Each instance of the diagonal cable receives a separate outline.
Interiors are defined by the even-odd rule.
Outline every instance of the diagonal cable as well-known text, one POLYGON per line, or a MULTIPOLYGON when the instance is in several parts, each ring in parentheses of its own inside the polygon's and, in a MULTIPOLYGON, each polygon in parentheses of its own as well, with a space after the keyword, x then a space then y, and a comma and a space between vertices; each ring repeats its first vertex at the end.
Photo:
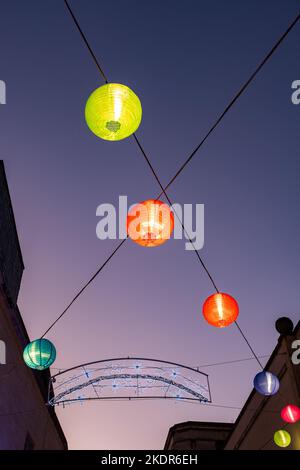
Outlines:
MULTIPOLYGON (((170 205, 172 205, 171 201, 166 191, 188 164, 209 136, 222 120, 227 113, 256 76, 285 38, 296 24, 300 18, 300 13, 294 20, 265 57, 249 78, 240 89, 199 144, 175 174, 164 189, 148 157, 135 134, 133 136, 147 163, 162 191, 158 197, 164 195, 168 201, 170 205)), ((43 336, 45 336, 48 332, 67 311, 76 300, 101 271, 127 239, 122 240, 122 241, 104 263, 73 299, 62 313, 48 329, 43 336)), ((108 83, 107 78, 102 69, 94 53, 75 16, 67 0, 64 0, 67 8, 77 28, 93 59, 105 82, 108 83)), ((213 279, 195 247, 184 226, 181 220, 174 211, 181 224, 185 234, 194 248, 197 257, 212 283, 217 292, 219 291, 213 279)), ((255 353, 249 342, 237 322, 235 322, 236 326, 262 369, 264 369, 258 357, 255 353)))
MULTIPOLYGON (((185 228, 183 223, 181 219, 176 212, 173 206, 172 209, 176 216, 183 230, 186 237, 191 244, 193 248, 198 260, 209 278, 213 286, 218 294, 219 290, 213 278, 201 257, 200 257, 199 253, 185 228)), ((172 206, 172 203, 166 191, 163 187, 161 182, 156 172, 139 140, 135 134, 133 134, 134 139, 138 146, 144 158, 156 180, 162 190, 162 193, 166 198, 170 206, 172 206)))
POLYGON ((128 239, 126 238, 120 242, 110 255, 105 261, 98 269, 93 275, 79 291, 74 297, 64 310, 49 327, 41 337, 42 339, 54 326, 67 312, 73 304, 78 298, 93 281, 100 273, 125 242, 128 239))
MULTIPOLYGON (((263 67, 268 61, 277 49, 297 23, 300 18, 300 12, 286 30, 271 49, 266 55, 251 75, 241 87, 229 103, 225 109, 220 115, 204 137, 203 137, 201 141, 177 171, 168 183, 163 189, 166 190, 172 185, 177 178, 191 161, 198 151, 220 123, 228 112, 240 97, 245 91, 263 67)), ((159 197, 163 194, 163 190, 162 192, 159 197)))
POLYGON ((107 82, 108 84, 108 80, 94 53, 85 35, 76 18, 67 0, 64 0, 66 6, 78 30, 82 38, 92 57, 94 62, 100 73, 106 84, 107 82))

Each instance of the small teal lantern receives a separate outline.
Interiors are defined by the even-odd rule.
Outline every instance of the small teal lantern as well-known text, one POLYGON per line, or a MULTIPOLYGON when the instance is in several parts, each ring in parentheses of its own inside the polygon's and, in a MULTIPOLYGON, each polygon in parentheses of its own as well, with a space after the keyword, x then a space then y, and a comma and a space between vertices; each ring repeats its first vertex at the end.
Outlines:
POLYGON ((255 375, 254 382, 254 387, 258 393, 259 393, 265 396, 270 396, 275 394, 278 392, 280 384, 278 379, 277 376, 270 372, 266 371, 263 371, 255 375))
POLYGON ((40 370, 44 370, 50 367, 54 362, 56 358, 56 350, 53 344, 47 339, 42 338, 33 341, 28 344, 25 348, 23 353, 23 357, 24 361, 29 368, 40 370))

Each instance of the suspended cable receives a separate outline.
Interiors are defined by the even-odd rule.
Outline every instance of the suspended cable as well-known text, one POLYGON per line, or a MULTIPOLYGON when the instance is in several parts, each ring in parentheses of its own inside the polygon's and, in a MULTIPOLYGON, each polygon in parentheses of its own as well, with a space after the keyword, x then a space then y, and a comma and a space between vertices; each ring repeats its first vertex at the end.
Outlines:
MULTIPOLYGON (((71 16, 79 32, 91 55, 93 59, 105 82, 108 83, 107 78, 94 53, 86 37, 83 32, 81 27, 67 0, 64 1, 71 16)), ((185 228, 182 222, 179 218, 177 214, 175 214, 180 222, 184 232, 187 238, 193 247, 197 257, 202 266, 209 278, 216 292, 220 292, 219 291, 213 278, 198 252, 195 248, 193 243, 191 239, 187 233, 185 228)), ((140 143, 136 135, 133 133, 133 137, 138 146, 147 162, 152 172, 162 191, 162 195, 163 193, 171 206, 172 204, 161 183, 150 161, 140 143)))
MULTIPOLYGON (((200 256, 198 250, 196 250, 195 246, 191 238, 187 232, 181 219, 176 212, 175 208, 172 208, 176 216, 179 221, 184 232, 186 237, 194 248, 194 251, 198 259, 210 280, 216 292, 220 292, 219 291, 216 284, 213 278, 201 257, 200 256)), ((145 151, 136 135, 133 134, 134 139, 137 144, 149 167, 151 171, 159 185, 170 206, 172 206, 172 203, 168 195, 163 187, 161 182, 145 151)))
POLYGON ((105 82, 106 83, 108 83, 108 80, 96 57, 91 47, 90 47, 89 43, 74 14, 67 0, 64 0, 66 6, 78 30, 82 38, 92 57, 96 66, 105 82))
MULTIPOLYGON (((300 14, 299 14, 269 52, 249 78, 240 89, 200 143, 176 173, 165 188, 162 185, 159 178, 150 161, 141 144, 135 134, 133 134, 134 139, 142 153, 149 167, 162 191, 158 197, 164 194, 170 205, 172 205, 171 201, 166 192, 166 190, 175 180, 183 170, 221 121, 233 105, 238 99, 272 55, 300 18, 300 14)), ((64 0, 67 7, 85 43, 104 79, 107 84, 107 79, 95 56, 91 47, 67 1, 68 0, 64 0)), ((193 247, 197 257, 212 283, 217 292, 219 291, 212 277, 187 233, 181 221, 180 221, 183 229, 193 247)), ((264 369, 258 357, 255 353, 249 341, 236 321, 234 322, 242 336, 261 368, 264 369)), ((62 317, 67 310, 94 278, 101 272, 99 270, 73 300, 66 309, 51 327, 62 317)), ((108 262, 113 255, 106 261, 108 262)), ((178 216, 174 210, 176 216, 178 216)))
MULTIPOLYGON (((242 86, 215 122, 201 141, 174 175, 169 182, 164 188, 164 191, 168 189, 173 183, 189 163, 195 155, 205 142, 210 135, 220 123, 228 112, 239 98, 245 91, 250 84, 263 67, 268 61, 289 33, 294 27, 300 18, 300 12, 279 39, 257 67, 248 79, 242 86)), ((163 194, 163 190, 159 196, 159 197, 163 194)))
MULTIPOLYGON (((159 178, 152 165, 149 159, 140 143, 135 134, 134 133, 134 138, 138 145, 145 159, 155 178, 162 190, 166 198, 172 207, 172 203, 170 199, 162 185, 159 178)), ((174 212, 180 222, 183 229, 186 235, 193 247, 197 257, 212 283, 217 292, 219 291, 212 277, 201 258, 192 241, 186 231, 184 226, 182 222, 176 213, 177 212, 173 209, 174 212)), ((248 346, 259 365, 263 371, 263 367, 259 359, 249 341, 246 337, 244 333, 236 321, 233 323, 235 323, 240 333, 248 346)))
POLYGON ((262 364, 252 347, 250 343, 246 337, 244 333, 239 325, 237 321, 234 322, 237 327, 238 330, 247 344, 253 355, 256 360, 262 369, 263 370, 264 368, 262 364))
MULTIPOLYGON (((135 134, 133 134, 134 139, 141 151, 162 191, 157 199, 163 195, 167 198, 168 202, 172 205, 170 200, 166 193, 166 189, 171 185, 183 170, 203 144, 208 137, 218 125, 226 114, 252 81, 282 42, 300 18, 300 14, 299 14, 275 44, 249 78, 240 89, 211 128, 206 135, 170 181, 164 189, 149 159, 135 134)), ((64 0, 67 7, 85 43, 104 79, 107 84, 108 81, 94 53, 75 16, 67 0, 64 0)), ((217 292, 219 291, 212 277, 200 256, 198 252, 194 247, 194 250, 199 260, 217 292)), ((182 223, 181 224, 183 229, 190 243, 194 246, 192 241, 188 235, 182 223)))
MULTIPOLYGON (((263 67, 269 60, 274 53, 300 19, 300 13, 299 13, 281 36, 259 64, 255 70, 241 87, 215 122, 201 141, 177 171, 165 187, 161 187, 162 191, 158 197, 158 198, 162 196, 168 188, 169 188, 192 159, 205 142, 210 135, 220 123, 228 112, 239 98, 245 91, 263 67)), ((64 0, 69 12, 70 13, 75 24, 93 59, 105 82, 108 83, 108 80, 95 55, 74 14, 67 0, 64 0)), ((134 136, 135 140, 139 143, 135 135, 134 136)))
MULTIPOLYGON (((238 363, 247 362, 255 360, 255 359, 252 355, 251 357, 232 360, 212 363, 206 364, 202 364, 195 366, 195 369, 200 369, 210 367, 220 366, 225 365, 229 365, 238 363)), ((69 370, 69 368, 65 368, 61 367, 60 368, 51 366, 51 369, 59 371, 62 371, 69 370)), ((269 353, 268 355, 258 355, 258 357, 262 359, 270 357, 269 353)), ((282 353, 278 353, 278 356, 282 356, 288 354, 285 352, 280 352, 282 353)), ((89 371, 94 371, 98 369, 93 368, 89 368, 89 371)))
MULTIPOLYGON (((234 104, 246 89, 273 54, 282 42, 298 21, 300 17, 299 13, 294 20, 268 53, 249 78, 240 89, 208 132, 184 163, 175 174, 165 188, 162 185, 159 178, 150 161, 141 144, 135 134, 133 134, 134 139, 142 153, 149 167, 162 191, 158 198, 164 194, 170 205, 172 205, 171 201, 166 192, 166 191, 179 175, 191 160, 197 152, 234 104)), ((67 0, 64 0, 69 12, 83 39, 97 67, 106 83, 108 83, 107 78, 102 69, 91 47, 78 22, 67 0)), ((213 279, 206 266, 202 260, 192 241, 187 233, 181 220, 179 219, 185 234, 194 248, 197 257, 217 292, 219 291, 213 279)), ((74 302, 90 283, 92 282, 102 269, 103 265, 74 298, 65 310, 51 326, 44 335, 51 329, 54 325, 66 312, 74 302)), ((235 323, 240 333, 260 366, 263 370, 263 367, 259 359, 245 335, 236 320, 235 323)), ((124 240, 107 260, 104 265, 109 261, 124 241, 124 240)), ((179 218, 175 211, 174 210, 176 216, 179 218)))
MULTIPOLYGON (((212 367, 222 365, 226 365, 238 363, 255 360, 254 356, 246 358, 232 360, 228 361, 216 362, 218 363, 204 364, 197 367, 201 368, 212 367)), ((258 357, 262 359, 264 358, 268 358, 271 356, 269 355, 258 355, 258 357)), ((285 351, 281 353, 278 353, 278 355, 286 355, 285 351)))
MULTIPOLYGON (((229 405, 225 405, 212 403, 206 403, 204 402, 200 404, 206 407, 213 407, 227 409, 238 410, 240 411, 244 408, 242 407, 238 407, 229 405)), ((264 413, 268 413, 277 414, 278 412, 278 410, 273 410, 263 409, 262 412, 264 413)), ((257 410, 257 408, 248 408, 247 411, 254 412, 258 411, 257 410)), ((199 404, 195 402, 191 402, 191 404, 197 405, 199 404)))
MULTIPOLYGON (((74 297, 64 310, 56 319, 45 332, 41 337, 42 339, 67 312, 73 304, 84 291, 93 281, 112 258, 127 239, 122 240, 122 241, 96 272, 74 297)), ((108 83, 106 76, 103 71, 84 34, 74 14, 67 1, 68 0, 64 0, 69 12, 79 31, 85 43, 95 62, 97 67, 100 71, 106 83, 108 83)), ((146 159, 161 189, 163 189, 159 179, 156 174, 153 168, 140 143, 135 134, 134 133, 134 138, 146 159)), ((194 250, 197 256, 217 292, 219 291, 212 277, 204 263, 201 258, 197 250, 194 250)), ((191 244, 194 246, 192 240, 188 237, 191 244)), ((169 201, 169 197, 165 194, 165 195, 169 201)), ((183 229, 185 229, 182 224, 183 229)))
MULTIPOLYGON (((183 399, 179 399, 174 397, 174 401, 184 401, 187 403, 193 404, 198 406, 200 405, 211 408, 212 407, 227 409, 236 410, 242 410, 243 407, 239 406, 224 405, 222 404, 208 403, 191 401, 183 399)), ((9 417, 17 415, 22 415, 24 414, 44 411, 40 408, 35 408, 33 409, 20 411, 4 413, 0 413, 0 417, 9 417)), ((122 401, 130 399, 133 400, 135 399, 132 397, 128 398, 128 397, 121 399, 120 397, 116 397, 115 400, 118 401, 118 400, 122 401)), ((272 413, 278 413, 278 410, 271 410, 265 409, 261 412, 272 413)), ((257 411, 257 408, 249 408, 248 411, 257 411)), ((138 399, 142 399, 146 400, 150 398, 146 397, 141 397, 138 399)), ((287 425, 286 423, 282 428, 284 429, 287 425)), ((50 405, 46 404, 44 405, 47 407, 50 405)), ((57 406, 61 406, 58 403, 57 406)), ((77 400, 80 401, 82 400, 77 400)))
POLYGON ((41 337, 42 339, 54 326, 67 312, 73 304, 84 291, 93 281, 108 263, 113 257, 125 242, 128 238, 124 238, 118 245, 111 254, 88 281, 80 290, 74 297, 64 310, 56 319, 45 332, 41 337))

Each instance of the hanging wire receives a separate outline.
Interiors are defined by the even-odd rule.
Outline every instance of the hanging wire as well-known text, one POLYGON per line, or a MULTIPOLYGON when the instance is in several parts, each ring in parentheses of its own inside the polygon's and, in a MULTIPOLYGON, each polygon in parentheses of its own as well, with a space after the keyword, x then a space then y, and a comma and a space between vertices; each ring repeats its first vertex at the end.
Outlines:
MULTIPOLYGON (((211 403, 198 402, 181 399, 180 401, 185 401, 185 403, 189 403, 195 405, 201 405, 207 407, 213 407, 234 410, 242 410, 242 406, 235 406, 219 404, 211 403)), ((0 413, 0 418, 2 417, 4 418, 19 415, 23 415, 29 413, 40 412, 41 410, 42 409, 38 409, 34 408, 34 409, 20 411, 4 413, 0 413)), ((276 413, 278 413, 278 410, 268 410, 264 409, 263 412, 275 414, 276 413)), ((129 398, 124 398, 125 399, 117 398, 113 401, 121 401, 128 400, 129 398)), ((147 401, 148 397, 140 397, 139 400, 143 399, 147 401)), ((256 411, 256 409, 252 408, 254 409, 249 409, 249 411, 256 411)), ((283 428, 287 426, 287 424, 282 427, 283 428)), ((129 397, 133 400, 135 399, 131 397, 129 397)), ((174 396, 174 401, 176 401, 176 399, 174 396)), ((45 406, 49 406, 47 403, 45 406)), ((61 406, 58 403, 57 406, 61 406)))
MULTIPOLYGON (((180 174, 216 127, 254 78, 297 22, 300 17, 300 13, 268 54, 255 71, 239 91, 200 143, 180 168, 169 182, 164 189, 151 163, 135 134, 134 137, 150 168, 162 191, 157 199, 163 195, 167 198, 168 202, 172 205, 166 191, 180 174)), ((84 291, 93 281, 125 242, 127 238, 121 242, 96 272, 75 296, 65 309, 46 331, 41 338, 43 338, 50 330, 67 312, 72 305, 84 291)), ((67 0, 64 0, 77 28, 105 82, 109 82, 89 44, 81 28, 68 3, 67 0)), ((234 322, 250 349, 254 357, 263 369, 261 362, 251 346, 237 322, 234 322)), ((0 417, 3 417, 34 412, 37 409, 10 413, 0 414, 0 417)), ((251 360, 253 358, 247 358, 238 360, 206 365, 201 367, 207 367, 211 366, 251 360)), ((242 408, 230 406, 214 404, 206 405, 207 406, 239 410, 242 408)), ((217 292, 219 292, 208 270, 199 256, 199 260, 214 285, 217 292)), ((46 432, 48 421, 48 415, 47 418, 43 440, 45 440, 46 432)), ((259 450, 263 449, 272 439, 271 437, 259 450)), ((269 412, 273 413, 276 411, 268 410, 269 412)), ((182 229, 186 232, 182 223, 182 229)), ((189 237, 190 244, 192 243, 189 237)), ((286 424, 282 427, 285 428, 286 424)))
MULTIPOLYGON (((161 184, 160 180, 144 150, 135 134, 133 136, 146 161, 162 191, 158 197, 164 195, 167 199, 171 206, 172 205, 166 191, 192 159, 197 152, 234 104, 246 89, 273 54, 289 33, 296 24, 300 18, 300 13, 296 17, 276 43, 244 84, 236 94, 197 147, 194 150, 169 182, 165 188, 161 184)), ((53 326, 57 323, 86 288, 95 278, 123 244, 126 240, 125 238, 118 246, 105 262, 73 299, 62 313, 48 329, 43 336, 45 336, 53 326)), ((67 0, 64 0, 69 12, 83 39, 97 67, 106 83, 109 83, 91 47, 78 22, 67 0)), ((261 368, 264 369, 258 357, 255 353, 250 343, 241 329, 238 323, 235 321, 237 327, 242 336, 261 368)), ((219 291, 213 279, 201 258, 198 252, 194 247, 194 250, 199 260, 218 293, 219 291)), ((182 227, 190 242, 194 246, 184 227, 182 223, 182 227)))
POLYGON ((41 337, 42 339, 54 326, 67 312, 73 304, 78 298, 93 281, 108 263, 121 247, 125 242, 128 238, 124 238, 118 245, 111 254, 88 281, 87 282, 74 297, 64 310, 49 327, 41 337))
POLYGON ((246 337, 244 333, 239 325, 237 321, 234 322, 238 330, 242 336, 252 353, 254 357, 262 369, 263 371, 264 369, 264 368, 262 364, 252 347, 250 343, 246 337))
MULTIPOLYGON (((263 67, 268 61, 293 28, 300 19, 300 12, 286 30, 271 49, 257 67, 248 79, 242 86, 215 122, 201 141, 177 171, 166 186, 165 185, 164 190, 167 190, 173 183, 185 168, 190 162, 195 155, 205 142, 210 135, 220 123, 228 112, 239 98, 245 91, 263 67)), ((165 192, 163 190, 159 197, 165 192)))
MULTIPOLYGON (((170 205, 172 205, 172 203, 161 183, 160 180, 151 163, 135 134, 134 137, 144 157, 154 176, 157 181, 170 205)), ((194 245, 192 241, 186 231, 184 226, 182 222, 178 216, 175 210, 173 209, 174 212, 180 222, 183 229, 186 235, 193 247, 198 259, 205 270, 218 294, 219 291, 210 273, 206 267, 194 245)), ((242 336, 257 362, 263 371, 264 368, 262 364, 246 336, 237 322, 238 321, 234 321, 235 325, 236 325, 238 330, 242 336)))
MULTIPOLYGON (((220 292, 213 278, 201 257, 200 256, 198 250, 196 250, 195 246, 191 238, 187 232, 181 219, 176 212, 174 208, 172 209, 180 223, 186 237, 189 241, 194 249, 195 255, 196 253, 197 258, 205 271, 217 293, 220 292)), ((134 139, 138 146, 150 169, 160 187, 170 206, 172 206, 172 203, 166 191, 163 187, 161 182, 156 172, 139 140, 135 134, 133 134, 134 139)))
POLYGON ((93 59, 95 64, 99 71, 106 84, 108 83, 108 80, 96 57, 92 49, 89 44, 89 43, 74 14, 67 0, 64 0, 66 6, 78 30, 83 40, 91 55, 93 59))
MULTIPOLYGON (((74 297, 71 301, 63 311, 49 327, 41 337, 43 339, 46 335, 55 325, 67 312, 73 304, 78 298, 93 281, 98 275, 106 265, 113 257, 122 245, 124 244, 128 237, 122 241, 111 254, 84 286, 80 290, 74 297)), ((93 51, 76 18, 67 0, 64 0, 70 14, 80 33, 100 72, 106 83, 108 83, 106 76, 103 71, 93 51)), ((138 139, 134 133, 133 135, 135 140, 141 151, 145 157, 160 187, 171 205, 172 205, 166 193, 164 192, 163 187, 157 175, 141 145, 138 139)), ((196 255, 212 283, 216 291, 219 292, 214 280, 213 279, 206 266, 200 256, 198 252, 195 248, 193 243, 189 236, 187 237, 194 248, 196 255)), ((182 223, 181 223, 183 230, 187 233, 182 223)))
MULTIPOLYGON (((218 362, 213 363, 201 364, 194 367, 196 369, 200 369, 210 367, 221 366, 226 365, 230 365, 238 363, 247 362, 255 360, 255 359, 252 355, 251 357, 238 359, 231 360, 218 362)), ((64 371, 69 369, 70 368, 65 368, 59 367, 61 368, 51 366, 51 370, 64 371)), ((270 354, 266 355, 259 355, 257 356, 261 359, 269 358, 270 354)), ((286 352, 285 352, 278 353, 278 356, 286 356, 287 354, 286 352)), ((89 371, 94 371, 98 369, 93 368, 89 368, 89 371)))

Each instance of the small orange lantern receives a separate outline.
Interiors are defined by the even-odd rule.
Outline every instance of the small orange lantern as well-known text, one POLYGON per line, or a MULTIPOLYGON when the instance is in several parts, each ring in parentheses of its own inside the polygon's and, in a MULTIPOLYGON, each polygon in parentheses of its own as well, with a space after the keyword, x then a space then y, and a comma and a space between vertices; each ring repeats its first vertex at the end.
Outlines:
POLYGON ((235 299, 231 296, 225 293, 217 293, 208 297, 205 301, 203 307, 203 313, 204 317, 208 323, 216 327, 222 328, 228 326, 236 320, 238 316, 239 312, 239 308, 238 304, 235 299))
POLYGON ((169 239, 174 229, 174 216, 168 205, 161 201, 152 199, 141 202, 132 207, 127 216, 127 233, 132 240, 142 246, 149 247, 153 247, 161 245, 169 239))

